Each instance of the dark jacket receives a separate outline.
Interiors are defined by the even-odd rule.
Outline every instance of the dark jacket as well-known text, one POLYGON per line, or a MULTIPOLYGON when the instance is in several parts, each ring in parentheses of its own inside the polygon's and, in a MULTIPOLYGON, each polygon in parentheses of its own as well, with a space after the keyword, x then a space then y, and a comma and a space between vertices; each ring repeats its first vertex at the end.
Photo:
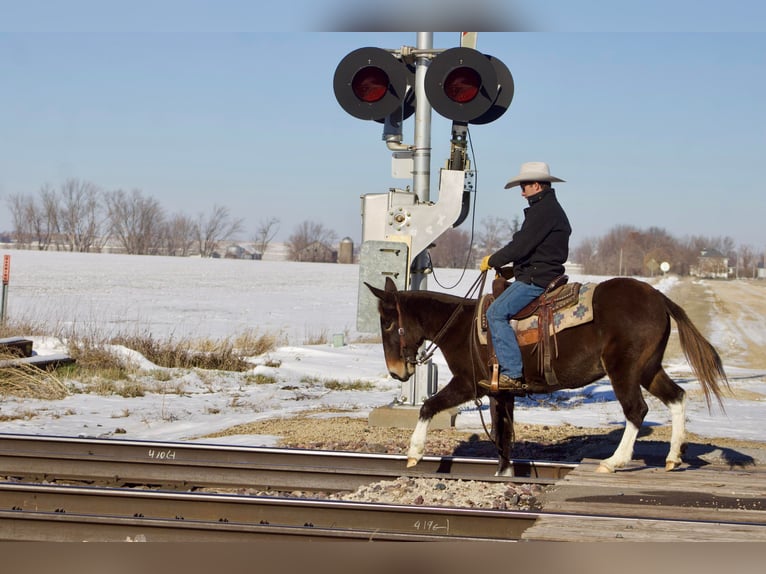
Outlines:
POLYGON ((514 234, 511 241, 492 255, 489 260, 490 267, 498 268, 513 262, 514 278, 525 283, 532 283, 545 288, 555 278, 564 273, 564 264, 568 257, 571 228, 568 219, 555 194, 555 190, 551 188, 528 198, 529 205, 524 211, 524 221, 519 231, 514 234))

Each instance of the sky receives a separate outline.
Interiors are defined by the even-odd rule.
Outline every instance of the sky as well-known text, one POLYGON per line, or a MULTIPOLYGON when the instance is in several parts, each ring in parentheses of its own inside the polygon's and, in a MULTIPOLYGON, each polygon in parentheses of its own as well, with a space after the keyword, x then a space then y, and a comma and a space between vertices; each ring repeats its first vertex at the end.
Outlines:
MULTIPOLYGON (((277 436, 234 435, 214 439, 206 436, 246 422, 295 416, 306 411, 336 409, 351 417, 368 417, 371 411, 409 394, 409 387, 388 376, 381 343, 366 343, 354 332, 357 265, 349 265, 22 251, 12 251, 7 318, 50 324, 52 335, 74 325, 79 333, 124 333, 150 333, 158 340, 194 338, 228 338, 252 329, 262 334, 283 332, 284 342, 267 354, 249 358, 254 368, 242 374, 162 368, 148 362, 146 358, 119 346, 112 349, 144 369, 143 382, 147 392, 142 398, 77 392, 57 401, 4 396, 0 404, 0 433, 13 433, 153 440, 214 442, 255 446, 274 446, 277 436), (327 390, 325 381, 344 383, 368 382, 371 390, 327 390), (254 384, 248 381, 255 373, 276 378, 273 384, 254 384), (308 338, 324 332, 327 343, 305 344, 308 338)), ((709 412, 700 393, 694 393, 687 403, 688 430, 704 437, 726 437, 763 441, 763 421, 766 417, 766 401, 743 398, 748 390, 766 397, 766 369, 745 369, 725 360, 725 367, 734 391, 743 391, 742 398, 726 398, 724 413, 715 403, 709 412)), ((625 424, 622 412, 609 383, 605 379, 584 388, 517 400, 514 419, 520 424, 562 424, 618 430, 625 424)), ((473 402, 465 403, 456 417, 455 427, 483 434, 481 416, 488 417, 486 400, 479 411, 473 402)), ((700 391, 683 357, 665 357, 666 370, 688 391, 700 391)), ((37 355, 67 352, 63 342, 53 337, 32 337, 37 355)), ((669 424, 668 410, 649 395, 646 425, 669 424)), ((706 334, 715 342, 730 326, 733 315, 723 313, 712 322, 719 331, 706 334)), ((439 351, 434 356, 440 386, 449 381, 449 371, 439 351)), ((671 275, 651 280, 658 289, 670 294, 678 279, 671 275)), ((442 284, 458 282, 458 270, 436 269, 442 284)), ((467 292, 476 274, 464 278, 454 292, 467 292)), ((748 322, 734 330, 766 329, 762 323, 748 322)), ((604 277, 572 276, 571 281, 601 281, 604 277)), ((444 291, 437 282, 430 283, 431 290, 444 291)))
MULTIPOLYGON (((473 166, 477 172, 475 208, 459 229, 480 231, 485 217, 520 217, 525 203, 516 191, 502 188, 524 161, 547 161, 554 175, 567 181, 555 187, 573 226, 572 246, 622 225, 663 228, 678 239, 693 235, 731 238, 760 252, 766 250, 762 219, 766 203, 759 185, 766 143, 766 109, 762 104, 766 78, 766 9, 761 2, 737 0, 723 4, 711 0, 631 3, 484 0, 473 3, 305 1, 266 3, 202 0, 122 3, 91 0, 0 2, 0 231, 13 227, 6 199, 13 194, 36 195, 44 184, 58 187, 70 178, 93 183, 106 191, 137 189, 160 202, 168 214, 182 213, 193 218, 219 204, 244 221, 241 240, 250 240, 264 220, 278 219, 277 241, 286 241, 303 221, 318 222, 341 237, 361 242, 360 196, 408 186, 411 180, 391 177, 391 153, 381 139, 382 125, 348 116, 333 97, 332 81, 336 66, 350 51, 367 46, 396 49, 417 44, 417 29, 453 30, 433 33, 434 49, 459 46, 461 29, 479 30, 477 49, 506 63, 514 78, 515 94, 507 113, 490 124, 470 126, 473 166)), ((449 156, 450 120, 431 112, 431 200, 438 200, 438 172, 449 156)), ((414 119, 404 123, 405 144, 414 141, 414 119)))

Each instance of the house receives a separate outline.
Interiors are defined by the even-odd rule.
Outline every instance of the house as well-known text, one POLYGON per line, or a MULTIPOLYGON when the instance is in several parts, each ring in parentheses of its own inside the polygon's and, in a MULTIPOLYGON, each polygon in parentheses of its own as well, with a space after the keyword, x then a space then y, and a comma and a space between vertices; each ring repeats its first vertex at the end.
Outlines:
POLYGON ((703 278, 716 278, 725 279, 729 277, 729 273, 728 258, 716 249, 703 249, 698 257, 696 266, 690 267, 690 275, 703 278))
POLYGON ((311 243, 299 251, 297 255, 297 260, 305 262, 325 262, 336 263, 338 260, 338 251, 316 240, 315 242, 311 243))
POLYGON ((234 259, 238 259, 261 260, 261 254, 250 248, 235 244, 234 244, 227 247, 224 254, 224 258, 234 259))

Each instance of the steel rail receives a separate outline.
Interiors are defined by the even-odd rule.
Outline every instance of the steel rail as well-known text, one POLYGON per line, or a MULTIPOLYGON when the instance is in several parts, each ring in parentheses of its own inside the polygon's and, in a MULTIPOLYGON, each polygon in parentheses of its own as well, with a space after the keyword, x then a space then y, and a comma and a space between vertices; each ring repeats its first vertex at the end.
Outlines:
POLYGON ((67 481, 116 486, 147 485, 188 490, 196 488, 250 488, 264 490, 351 491, 365 484, 402 476, 417 477, 436 477, 495 482, 523 482, 552 483, 575 468, 575 464, 521 460, 513 462, 514 477, 495 477, 496 461, 490 459, 426 456, 416 469, 406 469, 406 456, 261 447, 252 447, 191 443, 62 437, 35 435, 0 434, 0 476, 39 481, 67 481))
POLYGON ((650 521, 660 530, 683 532, 687 529, 714 528, 716 532, 729 529, 750 533, 749 538, 761 540, 766 530, 766 522, 632 517, 588 514, 484 510, 446 507, 411 506, 371 503, 147 490, 119 488, 59 486, 12 483, 0 483, 0 541, 245 541, 259 539, 291 539, 381 541, 473 541, 510 542, 529 539, 525 534, 538 520, 551 518, 570 524, 568 530, 577 531, 594 520, 613 524, 615 529, 638 528, 650 521))
POLYGON ((524 531, 535 523, 538 513, 335 501, 117 488, 64 486, 16 483, 0 483, 0 540, 60 541, 89 540, 109 541, 128 540, 239 540, 259 537, 290 538, 301 536, 320 539, 425 541, 430 540, 463 540, 508 541, 519 540, 524 531))

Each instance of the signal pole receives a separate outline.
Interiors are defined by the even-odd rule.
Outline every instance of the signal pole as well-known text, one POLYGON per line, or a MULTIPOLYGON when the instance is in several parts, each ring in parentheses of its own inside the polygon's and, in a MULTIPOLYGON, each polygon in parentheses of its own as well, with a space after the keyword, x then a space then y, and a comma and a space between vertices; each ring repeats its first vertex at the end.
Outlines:
MULTIPOLYGON (((425 56, 418 56, 416 61, 415 80, 415 96, 417 104, 415 114, 415 131, 414 136, 415 148, 413 154, 413 191, 421 202, 430 202, 431 152, 431 106, 427 99, 425 87, 425 77, 430 60, 425 56)), ((438 373, 431 359, 425 363, 417 365, 412 379, 402 383, 401 397, 406 399, 410 406, 415 406, 438 390, 438 373)), ((429 264, 428 250, 423 250, 414 257, 410 271, 411 283, 411 290, 427 290, 427 277, 425 273, 429 264)), ((433 49, 433 32, 417 32, 417 47, 419 51, 433 49)))
MULTIPOLYGON (((510 105, 514 90, 513 78, 505 65, 495 57, 475 51, 476 33, 463 33, 459 47, 442 50, 433 50, 433 32, 417 32, 417 46, 391 50, 372 47, 359 48, 346 55, 337 66, 333 80, 334 95, 343 109, 354 117, 384 124, 383 139, 392 153, 392 177, 412 180, 412 189, 389 189, 388 193, 362 195, 362 241, 360 253, 357 330, 373 333, 381 328, 376 301, 364 283, 383 288, 386 279, 392 279, 399 290, 426 290, 429 270, 428 247, 446 231, 463 223, 470 208, 470 195, 474 190, 474 176, 466 156, 467 124, 484 124, 498 119, 510 105), (431 121, 432 109, 453 122, 450 158, 446 168, 440 169, 438 202, 430 200, 431 156, 431 121), (403 121, 415 114, 414 144, 402 143, 403 121)), ((415 407, 437 391, 436 365, 430 361, 416 366, 415 376, 402 384, 402 392, 395 405, 415 407)), ((402 421, 407 422, 420 409, 402 409, 409 412, 402 421)))

